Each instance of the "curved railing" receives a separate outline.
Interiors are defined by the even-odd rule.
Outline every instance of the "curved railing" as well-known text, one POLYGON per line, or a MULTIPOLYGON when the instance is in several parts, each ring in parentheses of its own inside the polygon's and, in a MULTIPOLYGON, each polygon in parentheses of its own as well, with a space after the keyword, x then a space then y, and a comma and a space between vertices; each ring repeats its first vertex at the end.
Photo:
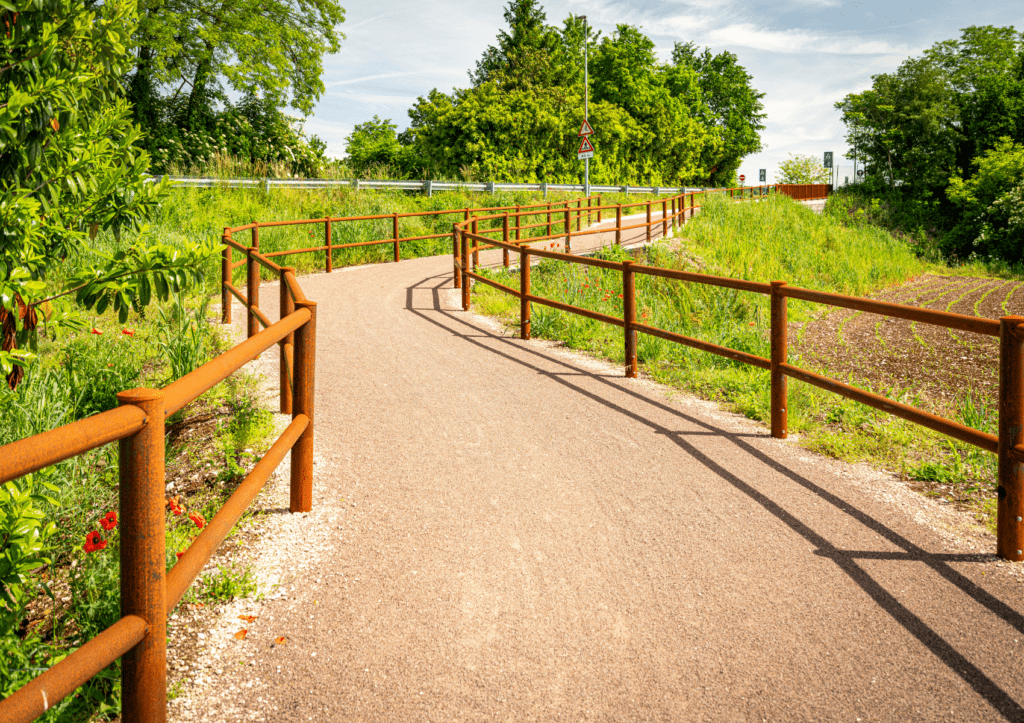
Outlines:
MULTIPOLYGON (((799 380, 902 418, 998 455, 997 520, 997 554, 1010 561, 1024 560, 1024 385, 1024 317, 1010 316, 995 320, 788 286, 786 281, 756 282, 642 265, 631 261, 619 262, 573 255, 570 240, 589 233, 609 233, 609 228, 572 233, 571 214, 567 210, 561 234, 522 241, 509 236, 514 213, 478 216, 454 224, 454 285, 462 289, 462 309, 470 310, 470 280, 480 282, 520 299, 520 337, 530 339, 531 305, 537 303, 623 328, 627 377, 637 377, 637 333, 643 333, 771 371, 771 435, 779 439, 787 436, 787 377, 799 380), (1000 338, 999 435, 993 435, 788 363, 786 298, 798 299, 1000 338), (639 274, 740 290, 770 296, 770 358, 764 358, 641 323, 636 318, 635 276, 639 274), (618 317, 532 294, 530 271, 534 258, 613 270, 622 273, 623 315, 618 317), (502 249, 504 266, 508 268, 510 255, 518 256, 520 289, 510 288, 477 272, 480 250, 502 249), (531 248, 532 242, 556 237, 564 240, 565 252, 531 248), (501 224, 486 230, 480 227, 487 221, 501 224), (500 240, 488 236, 501 234, 500 240)), ((585 209, 589 213, 616 212, 616 243, 624 230, 645 227, 648 241, 653 225, 662 224, 664 234, 696 212, 694 195, 681 194, 659 201, 665 210, 660 220, 652 221, 649 201, 645 223, 622 226, 622 205, 585 209)))
MULTIPOLYGON (((571 256, 571 238, 598 232, 582 228, 583 221, 614 212, 617 242, 623 231, 645 227, 648 241, 658 223, 664 232, 697 211, 694 193, 669 198, 605 206, 598 197, 512 206, 256 223, 223 229, 222 283, 222 322, 231 323, 231 297, 237 297, 247 310, 247 339, 189 374, 161 389, 137 389, 118 393, 118 408, 0 447, 0 484, 115 441, 120 443, 119 513, 122 618, 0 703, 0 719, 6 723, 29 723, 122 656, 122 720, 126 723, 147 723, 166 719, 166 619, 287 454, 291 454, 290 511, 304 512, 312 510, 316 304, 305 297, 292 268, 278 265, 271 257, 325 251, 327 272, 333 271, 333 253, 339 249, 370 245, 391 244, 398 262, 402 242, 449 237, 449 233, 400 237, 400 219, 451 214, 463 217, 453 225, 453 250, 457 285, 462 285, 464 306, 468 309, 468 278, 478 279, 516 293, 465 268, 468 240, 478 241, 472 252, 497 247, 518 254, 528 262, 530 255, 608 266, 610 262, 571 256), (276 344, 281 354, 280 411, 292 415, 292 421, 171 569, 166 572, 164 443, 167 418, 276 344), (259 229, 299 224, 324 224, 325 245, 263 254, 259 249, 259 229), (391 238, 335 246, 331 239, 333 223, 393 218, 391 238), (280 321, 272 324, 259 303, 260 267, 279 276, 280 321), (564 236, 568 255, 530 249, 526 244, 564 236), (623 226, 623 210, 646 208, 646 222, 623 226), (233 284, 234 270, 246 265, 246 294, 233 284), (502 219, 502 228, 479 229, 480 221, 502 219), (251 232, 249 247, 233 239, 235 233, 251 232), (546 226, 546 235, 523 238, 523 233, 546 226), (503 233, 502 241, 487 241, 486 233, 503 233), (652 221, 652 209, 661 205, 662 219, 652 221), (540 224, 521 223, 531 216, 544 217, 540 224), (234 250, 246 255, 242 262, 233 262, 234 250), (474 214, 495 211, 506 213, 481 217, 474 214), (553 232, 562 223, 563 233, 553 232)), ((678 341, 674 335, 635 323, 635 317, 625 321, 529 295, 529 263, 525 263, 525 338, 529 338, 529 302, 534 301, 678 341)), ((763 198, 774 191, 770 186, 717 190, 734 198, 763 198)), ((632 272, 671 275, 681 273, 635 266, 632 272)), ((763 366, 768 362, 736 351, 736 357, 763 366)), ((690 340, 683 342, 725 354, 721 348, 690 340)), ((741 288, 765 286, 723 279, 741 288)))

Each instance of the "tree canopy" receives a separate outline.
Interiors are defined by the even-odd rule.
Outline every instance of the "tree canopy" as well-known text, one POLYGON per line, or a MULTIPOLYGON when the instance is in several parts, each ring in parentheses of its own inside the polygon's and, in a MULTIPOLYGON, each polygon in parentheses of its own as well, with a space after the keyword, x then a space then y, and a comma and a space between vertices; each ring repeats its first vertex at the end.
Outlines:
POLYGON ((131 123, 130 110, 118 84, 128 58, 126 51, 135 20, 133 0, 109 0, 99 6, 85 0, 18 0, 0 7, 2 59, 0 69, 0 370, 12 387, 20 380, 39 318, 36 308, 47 290, 46 276, 58 264, 75 258, 81 290, 91 294, 84 304, 104 310, 108 305, 126 316, 129 307, 147 303, 154 284, 158 293, 189 280, 188 266, 203 256, 201 251, 181 253, 158 246, 136 246, 112 259, 85 258, 89 236, 101 228, 137 228, 163 191, 163 184, 145 183, 149 155, 136 146, 141 130, 131 123))
MULTIPOLYGON (((127 79, 126 95, 133 107, 134 117, 147 131, 144 141, 160 165, 179 160, 189 161, 202 150, 188 139, 186 133, 205 137, 224 134, 256 105, 270 125, 290 124, 280 111, 287 106, 308 115, 323 92, 323 54, 338 52, 343 35, 337 29, 344 19, 344 9, 333 0, 138 0, 139 21, 131 37, 136 61, 127 79), (228 90, 242 94, 244 109, 228 104, 228 90), (175 142, 185 150, 176 154, 171 151, 175 142), (227 118, 222 111, 237 111, 227 118)), ((247 142, 228 152, 253 154, 266 148, 259 145, 260 138, 250 133, 247 142)), ((302 145, 298 136, 293 144, 302 145)))
POLYGON ((982 226, 974 222, 967 223, 955 208, 968 202, 961 191, 971 187, 970 179, 992 165, 983 159, 996 148, 1011 149, 1004 142, 1024 144, 1024 36, 1012 27, 974 26, 963 29, 959 38, 938 42, 919 57, 907 59, 895 72, 873 76, 871 89, 847 96, 835 106, 842 111, 851 152, 864 164, 869 185, 882 186, 930 211, 935 227, 945 230, 945 251, 963 257, 982 252, 973 245, 982 226))
MULTIPOLYGON (((590 116, 596 153, 590 165, 593 183, 708 184, 732 182, 743 156, 761 149, 762 95, 750 86, 750 78, 731 53, 698 52, 693 45, 677 45, 670 64, 657 61, 654 43, 636 27, 620 24, 609 37, 585 28, 582 18, 568 17, 559 28, 548 24, 546 14, 536 0, 511 0, 504 11, 508 29, 499 32, 496 44, 487 48, 470 74, 471 87, 444 93, 435 89, 409 109, 410 128, 398 136, 389 118, 376 128, 377 162, 390 164, 396 174, 515 181, 577 182, 582 176, 582 164, 576 158, 584 101, 584 42, 589 53, 590 116)), ((350 158, 367 144, 368 128, 359 126, 349 139, 350 158)))

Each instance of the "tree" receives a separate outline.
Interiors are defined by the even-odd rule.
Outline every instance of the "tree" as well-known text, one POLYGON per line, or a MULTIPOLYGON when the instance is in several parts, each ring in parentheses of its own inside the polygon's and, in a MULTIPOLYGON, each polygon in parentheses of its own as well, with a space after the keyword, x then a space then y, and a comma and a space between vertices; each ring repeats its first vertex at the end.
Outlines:
POLYGON ((401 143, 396 132, 397 126, 388 119, 382 120, 376 114, 371 120, 355 126, 354 130, 346 139, 346 149, 350 166, 356 175, 362 177, 372 168, 387 168, 391 174, 406 177, 412 170, 412 159, 408 146, 401 143))
POLYGON ((714 169, 710 175, 710 185, 735 185, 736 174, 744 156, 763 150, 759 134, 765 127, 761 122, 765 117, 761 100, 764 96, 749 85, 752 78, 738 62, 737 55, 726 51, 713 56, 707 47, 699 54, 694 43, 675 43, 672 55, 673 66, 691 69, 696 72, 701 102, 695 106, 698 118, 707 126, 717 130, 720 144, 707 147, 702 158, 703 165, 714 169))
POLYGON ((781 174, 776 182, 787 184, 814 184, 827 183, 829 179, 829 172, 816 157, 808 155, 797 155, 789 154, 789 158, 779 164, 779 169, 781 174))
POLYGON ((749 77, 730 54, 695 56, 693 61, 665 64, 658 62, 653 42, 636 27, 620 24, 610 37, 586 30, 581 18, 568 17, 560 28, 546 25, 546 17, 536 0, 510 0, 504 15, 509 29, 500 31, 497 44, 488 48, 470 76, 473 86, 447 94, 434 90, 410 109, 409 153, 427 174, 450 177, 468 174, 495 180, 574 182, 579 180, 583 166, 575 159, 583 107, 583 47, 586 42, 590 56, 590 117, 597 153, 589 166, 593 182, 668 185, 703 183, 733 176, 743 155, 760 148, 761 95, 749 87, 749 77), (706 104, 701 71, 707 76, 713 104, 706 104))
POLYGON ((952 232, 948 245, 951 251, 962 258, 972 255, 1002 259, 1014 265, 1024 261, 1024 145, 1015 143, 1005 136, 996 146, 973 161, 973 173, 966 181, 958 176, 950 178, 948 196, 959 208, 960 221, 952 232))
POLYGON ((134 106, 136 120, 152 131, 145 142, 151 151, 161 146, 161 140, 169 135, 168 126, 195 134, 208 135, 217 123, 217 107, 227 102, 227 88, 252 98, 260 98, 276 110, 289 105, 304 114, 309 114, 324 90, 322 57, 325 52, 338 52, 343 35, 336 28, 344 19, 344 9, 332 0, 138 0, 140 19, 131 39, 136 53, 134 68, 127 80, 127 96, 134 106))
MULTIPOLYGON (((131 123, 129 106, 119 93, 127 47, 135 19, 132 0, 110 0, 99 6, 82 0, 19 0, 5 3, 0 12, 3 28, 0 76, 0 368, 12 388, 21 380, 39 318, 37 308, 47 290, 46 276, 55 265, 74 259, 80 264, 81 284, 89 287, 89 305, 102 303, 126 314, 129 306, 149 302, 148 289, 182 285, 194 277, 189 268, 206 253, 195 247, 182 254, 157 246, 148 249, 137 246, 118 257, 95 261, 85 257, 89 235, 100 228, 137 228, 156 203, 165 185, 145 183, 149 155, 135 146, 141 131, 131 123)), ((74 316, 49 322, 76 323, 74 316)))

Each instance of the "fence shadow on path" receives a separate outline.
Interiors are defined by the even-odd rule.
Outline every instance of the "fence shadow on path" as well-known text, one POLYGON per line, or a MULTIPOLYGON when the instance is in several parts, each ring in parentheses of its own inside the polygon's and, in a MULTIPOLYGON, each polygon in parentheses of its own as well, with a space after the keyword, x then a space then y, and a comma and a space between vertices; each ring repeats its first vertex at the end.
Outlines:
POLYGON ((830 559, 882 609, 962 679, 1008 721, 1024 721, 1024 706, 988 677, 985 673, 880 584, 857 560, 886 560, 925 564, 944 579, 1016 630, 1024 634, 1024 614, 987 591, 954 568, 949 564, 988 561, 992 556, 975 554, 932 554, 875 518, 779 462, 744 439, 768 437, 767 431, 763 434, 739 434, 724 430, 629 388, 608 376, 585 369, 543 352, 516 338, 491 333, 466 321, 463 312, 446 309, 441 303, 440 292, 451 285, 451 276, 446 274, 426 278, 407 288, 406 309, 423 320, 449 332, 458 339, 548 378, 589 399, 652 429, 657 434, 664 435, 698 463, 748 497, 816 548, 814 554, 830 559), (734 444, 739 451, 771 468, 899 548, 902 552, 855 551, 838 548, 783 507, 703 453, 685 438, 691 436, 715 436, 734 444), (704 429, 700 432, 679 432, 668 428, 574 383, 570 377, 586 377, 634 400, 704 429), (523 359, 523 355, 533 356, 546 365, 562 366, 568 373, 556 373, 523 359), (417 291, 431 294, 432 303, 426 307, 414 305, 414 295, 417 291), (508 352, 495 348, 495 344, 507 345, 508 352))

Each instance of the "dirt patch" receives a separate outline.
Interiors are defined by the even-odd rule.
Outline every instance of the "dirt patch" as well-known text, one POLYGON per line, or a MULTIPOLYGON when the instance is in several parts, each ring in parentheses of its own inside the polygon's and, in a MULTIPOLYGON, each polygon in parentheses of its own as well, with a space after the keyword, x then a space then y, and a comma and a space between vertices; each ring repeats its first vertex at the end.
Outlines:
MULTIPOLYGON (((799 329, 791 348, 805 366, 827 370, 832 375, 883 393, 892 389, 906 390, 919 399, 915 403, 940 413, 949 414, 967 396, 994 406, 998 389, 998 342, 996 338, 867 313, 837 309, 799 329)), ((907 284, 885 290, 869 298, 993 319, 1024 310, 1024 284, 1014 281, 963 276, 943 277, 927 274, 907 284)))

